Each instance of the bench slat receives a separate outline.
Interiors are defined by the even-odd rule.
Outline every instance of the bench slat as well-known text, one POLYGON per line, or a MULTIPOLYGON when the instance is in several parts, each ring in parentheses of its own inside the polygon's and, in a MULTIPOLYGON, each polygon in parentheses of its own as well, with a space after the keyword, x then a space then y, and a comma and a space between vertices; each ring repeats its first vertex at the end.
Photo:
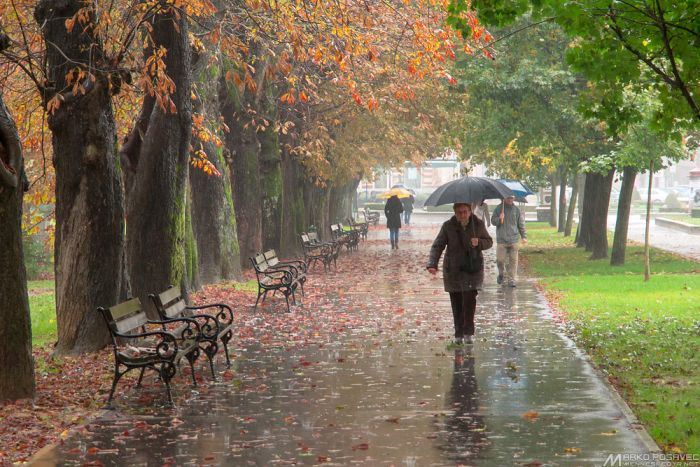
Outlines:
POLYGON ((147 323, 148 319, 145 312, 142 311, 137 314, 119 320, 114 323, 117 330, 120 334, 125 334, 135 329, 139 328, 147 323))
MULTIPOLYGON (((184 299, 180 299, 169 306, 165 307, 164 312, 165 310, 165 315, 169 318, 180 317, 186 308, 186 304, 184 299)), ((168 302, 163 302, 166 303, 168 302)))
POLYGON ((264 254, 256 254, 254 258, 254 263, 256 268, 262 272, 264 272, 267 268, 268 267, 264 254))
POLYGON ((112 317, 115 321, 119 321, 121 319, 140 312, 142 308, 140 300, 138 298, 134 298, 109 308, 110 313, 112 317))
POLYGON ((162 304, 167 306, 171 302, 177 299, 181 296, 181 292, 180 287, 173 286, 158 295, 162 304))

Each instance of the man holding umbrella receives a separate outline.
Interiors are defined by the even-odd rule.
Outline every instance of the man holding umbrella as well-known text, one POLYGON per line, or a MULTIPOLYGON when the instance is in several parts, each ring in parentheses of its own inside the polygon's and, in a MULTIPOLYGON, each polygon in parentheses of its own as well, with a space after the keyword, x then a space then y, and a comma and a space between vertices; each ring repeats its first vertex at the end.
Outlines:
POLYGON ((498 273, 497 282, 512 287, 516 286, 515 281, 518 265, 519 245, 521 237, 523 243, 527 243, 527 238, 524 220, 524 217, 518 207, 514 205, 515 196, 511 195, 504 198, 504 202, 494 209, 491 219, 491 223, 496 226, 496 234, 497 247, 496 252, 498 273))

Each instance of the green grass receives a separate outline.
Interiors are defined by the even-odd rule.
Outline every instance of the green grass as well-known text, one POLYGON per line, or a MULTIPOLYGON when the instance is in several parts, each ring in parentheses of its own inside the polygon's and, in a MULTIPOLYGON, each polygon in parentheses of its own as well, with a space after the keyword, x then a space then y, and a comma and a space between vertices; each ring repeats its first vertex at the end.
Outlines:
POLYGON ((245 282, 227 281, 220 283, 219 285, 239 291, 246 291, 250 292, 257 293, 258 287, 257 282, 254 278, 245 282))
POLYGON ((28 281, 29 302, 32 330, 32 346, 38 346, 55 341, 57 336, 56 323, 56 311, 54 287, 54 281, 28 281))
POLYGON ((660 215, 657 217, 662 217, 666 219, 682 222, 687 224, 696 225, 700 226, 700 218, 693 218, 688 215, 672 214, 667 215, 660 215))
POLYGON ((651 261, 652 278, 648 283, 643 281, 643 252, 639 246, 628 246, 626 265, 611 267, 608 259, 593 261, 587 259, 589 254, 573 246, 572 239, 566 239, 544 224, 530 223, 528 227, 528 245, 521 250, 532 275, 538 278, 548 294, 566 314, 572 325, 575 339, 589 354, 595 363, 612 377, 634 411, 658 443, 667 451, 700 454, 700 407, 697 403, 700 398, 700 277, 700 264, 652 248, 651 261))

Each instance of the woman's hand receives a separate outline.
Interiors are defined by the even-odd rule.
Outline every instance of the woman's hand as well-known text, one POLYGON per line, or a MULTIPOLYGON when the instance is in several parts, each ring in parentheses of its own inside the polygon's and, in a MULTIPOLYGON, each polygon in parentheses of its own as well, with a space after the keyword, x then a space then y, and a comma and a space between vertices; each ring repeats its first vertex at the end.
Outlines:
POLYGON ((477 238, 471 238, 471 246, 473 247, 477 247, 479 243, 479 239, 477 238))
POLYGON ((437 268, 432 267, 428 267, 430 268, 427 268, 428 272, 429 272, 434 275, 437 273, 437 268))

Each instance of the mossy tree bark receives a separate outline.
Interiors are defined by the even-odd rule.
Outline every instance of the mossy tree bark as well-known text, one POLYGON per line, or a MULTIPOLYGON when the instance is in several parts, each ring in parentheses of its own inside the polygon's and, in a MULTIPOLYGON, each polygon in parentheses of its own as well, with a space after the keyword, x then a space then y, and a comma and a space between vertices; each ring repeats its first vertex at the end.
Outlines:
MULTIPOLYGON (((35 391, 35 381, 32 351, 31 324, 23 249, 21 224, 23 194, 27 186, 24 177, 24 166, 21 146, 17 130, 0 94, 0 246, 0 319, 3 323, 0 327, 0 401, 34 397, 35 391)), ((0 51, 7 43, 5 37, 0 33, 0 51)))
POLYGON ((224 144, 230 156, 230 167, 232 188, 241 263, 245 267, 251 267, 248 258, 262 250, 262 195, 260 181, 260 144, 257 137, 256 126, 250 122, 253 117, 251 104, 244 100, 233 83, 229 83, 222 77, 220 81, 220 95, 222 116, 229 130, 224 140, 224 144))
POLYGON ((81 353, 101 348, 109 342, 109 333, 102 319, 95 310, 99 306, 111 306, 125 298, 129 290, 124 251, 124 204, 121 178, 118 168, 115 121, 110 92, 115 90, 113 77, 100 70, 110 69, 101 51, 101 44, 92 34, 93 28, 76 27, 68 31, 64 22, 86 6, 81 0, 41 0, 34 11, 47 44, 47 80, 53 85, 44 92, 45 104, 61 90, 72 89, 65 79, 68 72, 76 67, 93 75, 95 80, 86 79, 83 84, 86 93, 62 92, 60 107, 48 115, 48 125, 52 132, 53 160, 56 176, 56 209, 55 264, 58 341, 55 353, 81 353))
POLYGON ((301 251, 300 234, 308 231, 309 224, 304 207, 304 187, 305 183, 304 168, 299 165, 294 156, 289 153, 287 144, 282 144, 282 169, 283 187, 282 206, 280 215, 281 221, 280 251, 287 256, 301 251))
MULTIPOLYGON (((281 214, 283 199, 283 179, 281 165, 281 152, 278 132, 271 127, 267 127, 264 131, 258 132, 258 139, 260 143, 260 171, 262 224, 264 227, 262 231, 262 242, 264 250, 273 249, 279 250, 281 245, 282 220, 281 214)), ((272 97, 264 100, 265 118, 272 123, 278 120, 277 108, 273 103, 276 99, 272 97)))
POLYGON ((170 96, 176 107, 176 114, 144 99, 143 108, 147 116, 144 135, 138 146, 138 152, 130 154, 133 182, 128 201, 127 250, 134 293, 147 307, 146 294, 163 291, 170 284, 179 285, 187 292, 185 247, 186 243, 186 191, 188 176, 191 127, 191 56, 186 18, 164 3, 161 12, 152 18, 151 24, 154 47, 164 47, 168 51, 165 61, 168 75, 175 84, 176 91, 170 96))
POLYGON ((629 220, 632 198, 634 191, 634 184, 637 173, 637 169, 630 167, 624 167, 623 172, 622 183, 618 203, 617 214, 610 264, 613 265, 623 265, 625 261, 626 248, 628 233, 629 220))
POLYGON ((352 211, 354 196, 360 180, 354 180, 339 186, 334 186, 331 188, 329 209, 330 209, 329 217, 333 223, 342 222, 343 224, 347 224, 347 220, 352 217, 352 211))
POLYGON ((330 193, 330 187, 324 186, 318 186, 311 181, 308 181, 304 186, 304 203, 306 212, 305 216, 309 224, 309 228, 313 225, 322 239, 331 239, 330 223, 331 224, 329 209, 330 193))
MULTIPOLYGON (((196 141, 192 144, 196 147, 201 143, 209 161, 219 172, 221 176, 212 176, 197 168, 191 168, 189 174, 192 227, 196 244, 198 279, 194 282, 213 283, 225 279, 239 279, 241 275, 241 268, 238 241, 230 175, 224 156, 224 148, 219 148, 211 141, 204 142, 196 141)), ((220 77, 220 69, 210 63, 205 55, 197 58, 194 65, 198 91, 194 111, 207 116, 215 126, 219 113, 219 93, 218 84, 220 77)))

